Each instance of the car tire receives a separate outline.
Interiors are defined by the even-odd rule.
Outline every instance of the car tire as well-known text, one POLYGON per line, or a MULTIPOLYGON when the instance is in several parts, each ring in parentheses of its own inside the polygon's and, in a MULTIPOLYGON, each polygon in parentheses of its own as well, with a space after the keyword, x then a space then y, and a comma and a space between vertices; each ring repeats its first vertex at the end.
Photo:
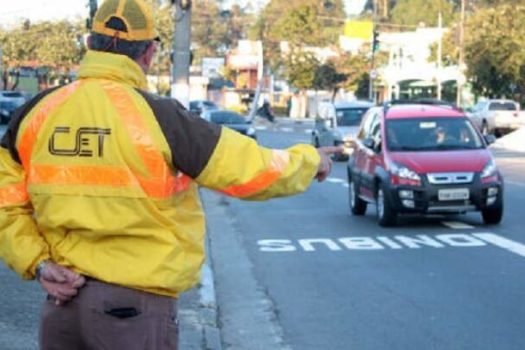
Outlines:
POLYGON ((354 182, 350 174, 348 175, 349 193, 349 199, 350 209, 352 213, 352 214, 360 216, 364 215, 366 211, 367 207, 367 202, 361 199, 358 195, 356 189, 355 180, 354 182))
POLYGON ((488 225, 498 224, 501 222, 503 215, 503 205, 499 205, 498 207, 492 208, 483 209, 481 213, 484 223, 488 225))
POLYGON ((396 225, 397 221, 397 213, 392 206, 387 193, 383 184, 379 183, 377 187, 376 196, 376 213, 378 222, 380 226, 387 227, 396 225))
POLYGON ((316 137, 314 137, 313 142, 314 147, 319 148, 320 146, 319 139, 316 137))

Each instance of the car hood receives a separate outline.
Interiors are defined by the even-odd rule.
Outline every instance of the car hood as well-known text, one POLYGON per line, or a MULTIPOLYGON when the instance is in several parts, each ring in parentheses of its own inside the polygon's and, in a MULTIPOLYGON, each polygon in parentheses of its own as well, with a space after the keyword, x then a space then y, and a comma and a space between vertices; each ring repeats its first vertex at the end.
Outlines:
POLYGON ((416 172, 421 174, 439 172, 481 172, 491 157, 490 152, 486 149, 481 149, 477 150, 465 150, 426 152, 394 152, 390 153, 390 159, 407 167, 416 172))
POLYGON ((355 126, 339 126, 338 125, 337 130, 341 135, 342 137, 349 136, 350 136, 355 139, 356 136, 359 129, 359 127, 355 126))

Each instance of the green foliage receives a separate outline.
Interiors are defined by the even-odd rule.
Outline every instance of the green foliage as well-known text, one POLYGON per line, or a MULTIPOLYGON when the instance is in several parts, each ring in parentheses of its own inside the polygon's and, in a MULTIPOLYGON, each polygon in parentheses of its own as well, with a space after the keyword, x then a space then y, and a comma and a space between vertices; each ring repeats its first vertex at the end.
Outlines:
POLYGON ((478 12, 467 21, 467 32, 465 44, 465 58, 468 68, 468 74, 472 81, 474 90, 479 93, 490 97, 509 96, 513 94, 513 87, 517 87, 517 91, 523 99, 525 92, 525 42, 525 5, 504 4, 491 8, 486 8, 478 12))
POLYGON ((438 15, 440 11, 442 14, 444 27, 453 19, 454 9, 454 5, 446 0, 398 0, 391 14, 393 23, 403 25, 412 26, 416 26, 423 22, 428 27, 436 27, 438 24, 438 15))
POLYGON ((290 84, 300 90, 305 90, 313 87, 316 76, 316 72, 319 66, 319 62, 314 55, 306 52, 300 51, 300 52, 291 54, 287 57, 285 65, 285 75, 290 84))
POLYGON ((294 47, 314 46, 325 47, 336 43, 343 27, 344 9, 342 0, 331 0, 331 6, 325 6, 325 1, 311 0, 271 0, 261 12, 255 24, 249 31, 249 38, 253 40, 262 40, 265 48, 265 60, 270 63, 271 68, 275 71, 283 64, 279 47, 280 41, 288 41, 294 47))
POLYGON ((325 90, 332 91, 334 96, 337 91, 340 83, 344 82, 347 78, 346 75, 339 72, 332 61, 319 66, 316 70, 313 85, 316 90, 325 90))

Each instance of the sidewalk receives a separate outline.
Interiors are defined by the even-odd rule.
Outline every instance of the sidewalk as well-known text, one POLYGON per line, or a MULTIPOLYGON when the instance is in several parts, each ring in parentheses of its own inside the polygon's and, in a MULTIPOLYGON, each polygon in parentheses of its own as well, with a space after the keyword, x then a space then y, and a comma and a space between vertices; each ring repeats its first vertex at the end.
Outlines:
MULTIPOLYGON (((201 271, 202 276, 200 285, 182 294, 178 301, 179 335, 179 350, 222 350, 220 332, 217 322, 218 318, 213 278, 213 273, 209 264, 209 258, 208 255, 201 271)), ((206 251, 209 252, 208 245, 209 239, 207 235, 206 242, 206 251)))

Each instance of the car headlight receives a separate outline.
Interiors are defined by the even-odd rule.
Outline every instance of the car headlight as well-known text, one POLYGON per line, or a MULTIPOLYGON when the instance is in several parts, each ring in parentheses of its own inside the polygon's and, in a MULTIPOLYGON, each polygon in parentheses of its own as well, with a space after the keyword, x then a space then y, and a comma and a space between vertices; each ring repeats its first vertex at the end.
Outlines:
POLYGON ((421 179, 419 175, 414 171, 403 165, 396 163, 392 162, 391 167, 391 173, 396 176, 402 179, 404 179, 416 181, 421 181, 421 179))
POLYGON ((248 128, 246 134, 249 135, 254 135, 255 133, 255 129, 253 127, 249 127, 251 128, 248 128))
POLYGON ((495 175, 497 171, 497 168, 493 160, 491 158, 487 163, 482 171, 480 176, 482 179, 488 177, 495 175))

